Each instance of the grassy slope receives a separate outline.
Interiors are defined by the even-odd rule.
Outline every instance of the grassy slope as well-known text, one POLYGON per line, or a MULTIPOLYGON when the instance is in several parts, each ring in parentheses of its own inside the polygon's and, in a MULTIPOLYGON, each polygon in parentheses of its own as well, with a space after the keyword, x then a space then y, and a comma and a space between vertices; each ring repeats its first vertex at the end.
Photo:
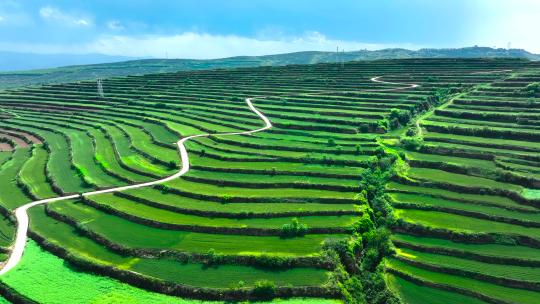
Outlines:
MULTIPOLYGON (((206 302, 177 298, 140 289, 107 277, 94 275, 71 268, 61 259, 43 250, 35 242, 29 241, 22 261, 15 270, 5 275, 2 280, 17 291, 41 303, 91 303, 95 304, 102 303, 150 303, 154 304, 165 303, 219 303, 217 302, 206 302)), ((293 299, 285 301, 278 300, 277 303, 293 304, 298 303, 312 303, 317 304, 336 303, 338 301, 313 299, 293 299)))
POLYGON ((456 303, 469 304, 480 304, 485 302, 469 297, 458 294, 423 286, 420 286, 403 279, 394 275, 388 274, 387 281, 392 291, 396 293, 405 303, 414 304, 423 304, 427 303, 438 304, 456 303))
POLYGON ((338 56, 333 52, 303 52, 273 55, 248 57, 248 56, 206 60, 166 59, 154 59, 136 60, 113 63, 71 66, 59 68, 0 73, 0 89, 47 83, 67 82, 88 79, 94 79, 98 77, 107 77, 146 74, 150 73, 169 72, 181 70, 196 70, 226 68, 249 67, 295 64, 308 64, 324 62, 335 62, 361 60, 370 60, 408 58, 439 58, 450 57, 473 58, 502 57, 529 58, 533 60, 540 60, 540 56, 517 49, 509 51, 505 50, 480 47, 470 47, 472 48, 448 49, 424 49, 417 51, 412 51, 404 49, 388 49, 373 51, 363 50, 343 53, 338 56))
MULTIPOLYGON (((262 192, 259 188, 251 189, 238 188, 234 186, 220 187, 205 183, 196 183, 185 180, 179 180, 179 181, 169 184, 179 189, 184 189, 188 188, 190 191, 206 193, 221 193, 233 195, 239 193, 245 196, 263 198, 269 196, 270 193, 275 197, 282 198, 286 198, 290 196, 296 197, 302 196, 306 196, 309 198, 319 198, 323 196, 340 198, 347 196, 342 193, 336 193, 335 191, 321 190, 317 191, 313 190, 308 190, 290 189, 280 190, 277 194, 275 189, 266 189, 262 192)), ((256 158, 252 155, 258 155, 261 149, 255 148, 238 147, 234 148, 232 144, 220 144, 218 149, 225 149, 238 152, 234 155, 241 155, 245 154, 247 158, 256 158)), ((202 177, 216 179, 225 177, 229 180, 237 181, 241 181, 245 179, 253 179, 253 176, 245 175, 241 176, 238 174, 223 174, 203 173, 195 177, 202 177)), ((454 177, 459 178, 462 183, 467 184, 474 182, 490 183, 495 185, 499 185, 492 181, 478 178, 468 178, 470 177, 454 174, 445 174, 445 177, 451 176, 454 177)), ((155 212, 154 208, 140 208, 141 210, 153 212, 144 212, 145 216, 159 217, 167 220, 169 213, 161 212, 155 212)), ((184 280, 190 276, 185 273, 179 274, 184 277, 178 278, 173 274, 177 271, 171 270, 174 267, 166 267, 164 273, 159 274, 174 279, 179 279, 184 280)), ((145 263, 141 265, 134 265, 138 268, 133 269, 151 273, 150 270, 160 268, 156 267, 156 263, 145 263)), ((415 170, 422 175, 430 175, 439 176, 440 174, 438 170, 426 169, 412 169, 413 174, 415 170)), ((278 156, 285 155, 303 155, 303 152, 293 152, 289 151, 285 152, 281 151, 273 151, 272 155, 278 156)), ((135 134, 137 132, 127 132, 132 134, 132 139, 141 138, 146 138, 145 142, 149 142, 150 138, 141 133, 135 134)), ((324 132, 313 132, 309 134, 324 140, 328 133, 324 132)), ((117 208, 130 211, 129 208, 118 203, 119 200, 115 200, 110 202, 117 208)), ((206 143, 211 144, 210 139, 201 139, 197 141, 197 147, 203 146, 202 144, 206 143)), ((245 273, 246 269, 235 268, 228 271, 230 272, 245 272, 241 275, 247 275, 245 273)), ((191 220, 195 218, 194 216, 179 218, 177 216, 174 220, 191 220)), ((309 226, 313 226, 315 222, 320 223, 319 218, 313 217, 309 226)), ((272 224, 271 227, 280 227, 280 225, 276 225, 278 221, 264 221, 272 224)), ((419 216, 411 211, 407 213, 413 218, 418 217, 422 220, 421 216, 419 216)), ((250 220, 251 224, 262 225, 260 220, 250 220)), ((457 224, 463 222, 457 217, 451 219, 457 224)), ((199 271, 196 269, 189 269, 186 267, 183 269, 195 273, 199 271)), ((241 221, 221 220, 219 221, 228 223, 235 222, 239 222, 241 221)), ((510 226, 506 224, 503 226, 497 226, 496 229, 502 229, 510 226)), ((66 238, 78 239, 71 236, 72 234, 65 233, 66 238)), ((209 152, 219 151, 216 147, 216 149, 206 148, 209 152)), ((344 155, 335 158, 346 159, 350 156, 344 155)), ((160 263, 161 266, 169 266, 167 261, 160 263)), ((342 169, 348 173, 352 171, 348 167, 342 169)), ((286 180, 284 176, 274 178, 274 180, 281 179, 286 180)), ((279 122, 287 122, 287 120, 279 119, 275 120, 279 122)), ((313 153, 313 157, 320 157, 319 153, 313 153)), ((272 135, 262 135, 253 136, 255 137, 259 136, 262 138, 272 135)), ((65 240, 59 243, 63 245, 69 243, 65 240)), ((473 226, 479 229, 484 227, 479 224, 477 226, 473 226)), ((305 170, 304 164, 301 166, 296 163, 297 167, 301 167, 305 170)), ((200 284, 201 281, 193 280, 194 283, 200 284)), ((267 141, 260 140, 259 143, 263 144, 267 141)), ((133 161, 136 159, 130 159, 128 154, 127 159, 133 161)), ((249 164, 249 168, 253 168, 253 164, 249 164)), ((529 230, 523 230, 522 233, 529 232, 529 230)), ((305 277, 309 277, 309 275, 301 274, 305 277)), ((215 159, 212 163, 218 163, 215 159)), ((481 163, 476 161, 475 160, 474 164, 481 163)), ((229 279, 225 275, 223 279, 229 279)), ((302 122, 299 126, 307 123, 302 122)), ((345 138, 340 137, 340 140, 344 140, 345 138)), ((53 228, 48 228, 46 229, 57 230, 53 228)), ((271 113, 266 113, 271 117, 271 113)), ((234 278, 238 281, 238 276, 234 278)), ((233 122, 237 124, 238 120, 233 122)), ((138 147, 142 149, 144 147, 140 146, 138 147)), ((224 151, 223 153, 228 153, 228 151, 224 151)), ((201 117, 205 117, 202 113, 201 117)), ((262 153, 266 155, 270 153, 262 153)), ((349 198, 353 198, 351 194, 349 198)), ((234 280, 230 280, 231 282, 235 282, 234 280)), ((210 283, 214 284, 217 282, 212 282, 210 283)), ((256 142, 254 140, 249 142, 256 142)), ((360 158, 356 156, 353 158, 360 158)), ((453 158, 457 161, 459 159, 453 158)), ((534 232, 537 230, 530 230, 534 232)), ((218 282, 217 283, 222 284, 222 282, 218 282)), ((123 146, 128 147, 128 145, 123 146)))

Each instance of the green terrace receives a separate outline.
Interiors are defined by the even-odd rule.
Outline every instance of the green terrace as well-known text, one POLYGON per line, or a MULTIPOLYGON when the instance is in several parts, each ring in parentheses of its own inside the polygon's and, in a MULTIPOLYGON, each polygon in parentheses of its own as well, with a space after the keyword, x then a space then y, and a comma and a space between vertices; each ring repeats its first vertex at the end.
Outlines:
POLYGON ((85 81, 0 91, 0 138, 6 138, 0 147, 0 207, 5 215, 0 222, 0 260, 5 260, 17 228, 10 211, 31 201, 158 180, 175 174, 183 166, 175 142, 190 135, 212 134, 185 142, 191 168, 185 175, 162 184, 62 201, 29 209, 30 237, 40 246, 79 268, 170 295, 207 299, 225 295, 228 299, 245 300, 263 282, 269 281, 283 297, 341 298, 338 280, 341 264, 327 249, 328 244, 352 240, 359 223, 373 212, 360 198, 360 176, 369 168, 370 160, 391 148, 400 151, 411 168, 385 186, 397 219, 393 237, 396 253, 385 260, 388 285, 406 301, 422 303, 423 295, 436 296, 444 303, 463 302, 533 303, 539 292, 540 202, 523 194, 540 188, 540 126, 540 98, 527 96, 526 87, 539 73, 519 74, 520 69, 539 70, 538 64, 520 60, 484 59, 412 59, 324 64, 165 73, 103 79, 104 98, 97 95, 95 81, 85 81), (382 138, 396 138, 399 132, 415 128, 417 116, 426 113, 418 122, 422 143, 413 149, 386 146, 382 138), (253 97, 252 103, 274 124, 271 129, 247 135, 224 135, 219 133, 251 131, 263 127, 262 119, 248 108, 245 99, 253 97))

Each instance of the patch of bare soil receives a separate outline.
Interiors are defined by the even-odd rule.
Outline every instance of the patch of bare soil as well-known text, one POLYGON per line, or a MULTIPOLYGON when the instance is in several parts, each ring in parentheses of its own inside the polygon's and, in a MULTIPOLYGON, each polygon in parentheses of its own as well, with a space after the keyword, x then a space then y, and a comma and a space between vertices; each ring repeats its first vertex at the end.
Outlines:
POLYGON ((0 152, 2 152, 13 151, 13 147, 7 143, 0 143, 0 152))
POLYGON ((11 139, 14 143, 15 141, 16 146, 23 148, 25 148, 29 147, 29 144, 22 139, 20 137, 8 134, 5 134, 0 131, 0 138, 6 138, 11 139))
POLYGON ((35 144, 42 144, 42 142, 40 139, 33 135, 25 132, 19 131, 8 130, 0 129, 0 133, 5 134, 16 137, 20 138, 18 139, 25 138, 35 144))
POLYGON ((36 111, 43 111, 66 112, 78 112, 82 111, 87 112, 96 112, 100 110, 99 108, 89 107, 83 106, 85 107, 69 106, 56 106, 48 104, 26 103, 4 103, 3 105, 7 108, 21 108, 28 109, 36 111))

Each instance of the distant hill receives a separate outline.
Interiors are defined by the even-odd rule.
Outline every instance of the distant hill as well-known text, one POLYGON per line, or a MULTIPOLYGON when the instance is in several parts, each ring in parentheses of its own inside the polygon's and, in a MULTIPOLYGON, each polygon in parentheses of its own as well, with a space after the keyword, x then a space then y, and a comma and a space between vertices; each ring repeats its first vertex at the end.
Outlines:
MULTIPOLYGON (((201 60, 189 59, 146 59, 86 65, 75 65, 58 68, 0 73, 0 89, 28 85, 34 85, 91 79, 102 77, 122 76, 185 70, 192 70, 247 67, 299 64, 305 64, 365 60, 419 58, 473 58, 486 57, 521 58, 531 60, 540 60, 540 55, 531 53, 521 49, 498 49, 486 47, 469 47, 454 49, 422 49, 415 51, 397 48, 372 51, 364 50, 341 53, 312 51, 262 56, 242 56, 218 59, 201 60)), ((91 57, 82 57, 78 60, 90 60, 115 61, 113 57, 101 55, 87 55, 91 57)), ((5 70, 11 63, 7 63, 4 57, 0 61, 0 70, 5 70)), ((33 61, 32 55, 28 55, 29 59, 22 57, 16 60, 24 61, 28 64, 33 61)), ((77 60, 77 57, 70 57, 69 60, 77 60)), ((0 52, 0 58, 4 55, 0 52)), ((123 60, 121 56, 118 60, 123 60)))
POLYGON ((133 60, 135 58, 120 56, 111 56, 99 54, 86 54, 82 55, 64 54, 44 54, 22 53, 0 51, 0 71, 15 71, 26 70, 45 69, 65 66, 95 64, 116 62, 129 60, 133 60))

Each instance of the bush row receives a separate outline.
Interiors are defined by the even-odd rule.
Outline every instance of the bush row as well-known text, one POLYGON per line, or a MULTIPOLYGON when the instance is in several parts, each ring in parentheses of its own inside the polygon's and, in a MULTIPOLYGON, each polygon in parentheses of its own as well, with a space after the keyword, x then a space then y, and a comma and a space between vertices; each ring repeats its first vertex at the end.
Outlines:
POLYGON ((470 136, 480 137, 497 138, 513 140, 517 140, 540 141, 540 133, 536 132, 530 132, 509 130, 495 129, 487 127, 480 127, 476 128, 457 126, 448 126, 427 124, 423 124, 424 128, 425 128, 430 132, 435 132, 451 134, 470 136))
POLYGON ((530 114, 530 115, 519 113, 521 114, 501 113, 493 113, 471 112, 458 111, 450 110, 446 110, 436 109, 435 114, 440 116, 456 118, 465 119, 470 119, 484 121, 494 121, 506 123, 517 123, 519 119, 537 119, 538 115, 530 114))
POLYGON ((100 126, 96 127, 102 132, 104 133, 105 138, 111 142, 113 147, 115 159, 120 166, 121 167, 126 170, 139 175, 152 178, 154 179, 158 179, 161 177, 154 174, 134 168, 125 164, 120 155, 117 148, 116 143, 106 129, 100 126))
POLYGON ((540 228, 540 222, 536 222, 532 221, 493 215, 484 213, 464 210, 444 207, 440 206, 405 202, 394 202, 393 204, 396 208, 403 209, 411 209, 431 211, 436 211, 459 215, 475 218, 488 220, 498 222, 506 223, 525 227, 529 227, 540 228))
MULTIPOLYGON (((88 205, 104 212, 144 225, 156 228, 172 230, 178 230, 208 233, 229 234, 244 235, 263 236, 281 236, 281 228, 259 228, 237 227, 221 227, 205 226, 165 223, 142 217, 124 212, 107 205, 101 204, 91 200, 84 196, 81 201, 88 205)), ((307 233, 314 234, 340 234, 347 233, 350 228, 342 227, 322 227, 318 228, 309 228, 307 233)))
MULTIPOLYGON (((249 182, 218 179, 213 179, 194 176, 187 175, 182 177, 184 179, 193 182, 228 187, 235 187, 259 189, 280 188, 305 189, 326 190, 340 192, 354 192, 359 190, 358 187, 324 184, 308 183, 296 181, 292 182, 272 182, 270 178, 267 180, 271 182, 249 182)), ((261 180, 265 178, 262 175, 261 180)))
MULTIPOLYGON (((277 145, 273 143, 269 145, 259 144, 245 141, 231 140, 221 137, 212 135, 208 137, 213 141, 230 145, 258 149, 266 149, 280 151, 293 151, 298 152, 319 153, 336 154, 338 153, 346 155, 361 155, 370 150, 362 150, 358 151, 352 150, 345 150, 337 151, 336 147, 331 147, 324 149, 312 148, 314 147, 308 148, 300 146, 292 146, 288 145, 284 146, 280 145, 277 145)), ((325 146, 321 142, 320 146, 325 146)))
POLYGON ((460 165, 443 162, 437 162, 417 160, 409 160, 409 164, 414 167, 437 169, 448 172, 481 177, 507 183, 519 185, 530 188, 540 188, 540 180, 537 179, 531 176, 525 176, 514 173, 510 171, 500 170, 494 170, 460 165))
POLYGON ((460 294, 476 298, 491 304, 508 304, 508 302, 500 300, 490 297, 490 296, 473 290, 456 287, 450 285, 428 281, 414 276, 408 273, 403 272, 392 268, 386 268, 386 271, 402 278, 415 284, 428 287, 451 292, 460 294))
POLYGON ((38 302, 33 300, 26 296, 21 294, 3 282, 0 281, 0 295, 11 303, 16 304, 38 304, 38 302))
POLYGON ((241 174, 256 174, 268 176, 276 175, 277 176, 281 175, 294 176, 306 176, 328 178, 337 178, 351 180, 357 179, 357 175, 342 174, 325 172, 311 171, 285 171, 280 169, 279 171, 274 168, 268 169, 256 169, 225 167, 222 168, 218 167, 213 167, 201 165, 191 165, 190 168, 196 170, 214 172, 238 173, 241 174))
POLYGON ((422 252, 444 255, 453 256, 466 259, 474 260, 486 263, 506 265, 512 265, 528 267, 540 267, 540 260, 524 259, 516 257, 506 257, 485 255, 471 251, 462 250, 462 249, 438 247, 426 246, 419 244, 411 243, 393 239, 393 244, 401 248, 406 248, 422 252))
POLYGON ((185 214, 207 217, 216 217, 237 219, 258 218, 292 217, 297 216, 333 216, 357 214, 361 214, 361 211, 351 210, 329 210, 303 211, 267 212, 256 213, 251 211, 245 211, 236 213, 232 212, 225 212, 205 210, 201 210, 179 207, 179 206, 163 204, 146 199, 121 192, 115 192, 114 195, 126 199, 153 207, 180 213, 185 214))
POLYGON ((336 266, 330 261, 326 260, 321 257, 310 256, 300 257, 293 257, 275 256, 266 254, 258 255, 230 255, 218 254, 212 251, 205 253, 194 253, 175 250, 144 248, 132 248, 112 241, 105 236, 94 231, 67 215, 56 212, 55 210, 46 206, 45 211, 47 215, 57 220, 73 226, 78 232, 113 251, 125 256, 135 256, 145 258, 172 258, 181 262, 186 263, 193 262, 208 265, 238 264, 243 265, 275 269, 276 268, 284 269, 294 267, 304 267, 321 268, 331 270, 336 266))
MULTIPOLYGON (((133 145, 133 141, 132 139, 126 131, 121 128, 117 128, 120 130, 124 137, 128 139, 130 145, 130 149, 131 149, 136 153, 141 155, 152 163, 161 165, 165 167, 170 167, 170 162, 163 160, 152 155, 146 152, 139 149, 133 145)), ((170 148, 172 147, 167 147, 170 148)))
POLYGON ((467 158, 486 160, 494 160, 495 156, 491 153, 486 153, 478 151, 472 150, 468 150, 457 148, 447 148, 435 145, 426 144, 422 144, 418 149, 419 152, 429 154, 433 154, 447 156, 451 156, 467 158))
POLYGON ((410 259, 399 255, 395 255, 394 258, 401 261, 419 268, 425 269, 430 271, 460 276, 477 280, 483 281, 502 286, 507 287, 525 289, 533 291, 540 291, 540 282, 516 280, 504 277, 499 277, 477 272, 461 269, 443 266, 424 262, 410 259))
MULTIPOLYGON (((205 151, 204 156, 215 159, 226 161, 256 162, 283 162, 304 163, 311 164, 334 165, 361 167, 365 167, 365 161, 359 161, 352 159, 337 159, 330 156, 322 156, 322 158, 308 157, 298 157, 276 156, 268 156, 264 153, 246 152, 231 150, 226 149, 201 143, 199 140, 197 144, 210 149, 222 152, 226 155, 223 155, 205 151), (239 158, 241 157, 226 156, 230 153, 252 155, 260 155, 260 158, 239 158)), ((378 152, 375 150, 365 150, 362 154, 372 155, 378 152)))
POLYGON ((471 233, 455 231, 442 228, 437 228, 408 222, 398 218, 396 225, 393 229, 395 232, 411 234, 417 236, 429 236, 448 239, 457 242, 475 244, 489 244, 520 245, 535 248, 540 248, 540 240, 526 236, 512 234, 492 233, 471 233))
POLYGON ((282 197, 279 198, 275 197, 261 197, 239 196, 225 196, 197 193, 192 192, 170 187, 162 184, 158 184, 153 187, 165 193, 171 193, 191 198, 207 201, 211 201, 223 203, 312 203, 335 204, 355 204, 358 202, 354 199, 336 198, 316 198, 288 197, 290 198, 282 197))
POLYGON ((424 180, 420 181, 414 181, 410 179, 397 176, 393 178, 396 181, 403 184, 422 187, 437 188, 443 189, 455 192, 459 192, 484 195, 485 194, 491 195, 502 196, 509 198, 517 202, 527 205, 538 207, 540 206, 540 199, 528 199, 524 197, 519 193, 512 190, 496 188, 487 187, 465 186, 458 185, 444 182, 437 182, 424 180))
POLYGON ((539 152, 540 154, 540 149, 538 148, 522 146, 508 145, 495 144, 487 142, 472 142, 464 141, 459 139, 449 138, 430 137, 427 139, 431 142, 438 142, 455 144, 462 145, 468 145, 474 147, 482 147, 499 149, 506 150, 516 151, 533 152, 539 152))
POLYGON ((199 287, 194 287, 166 281, 140 274, 132 271, 120 269, 115 267, 92 262, 48 241, 43 237, 31 230, 28 234, 43 247, 49 251, 74 265, 79 267, 87 271, 101 275, 105 275, 144 289, 166 294, 177 296, 207 300, 236 301, 278 298, 304 297, 338 298, 340 295, 338 290, 332 286, 278 287, 272 288, 270 293, 264 293, 256 288, 239 288, 223 289, 199 287))

